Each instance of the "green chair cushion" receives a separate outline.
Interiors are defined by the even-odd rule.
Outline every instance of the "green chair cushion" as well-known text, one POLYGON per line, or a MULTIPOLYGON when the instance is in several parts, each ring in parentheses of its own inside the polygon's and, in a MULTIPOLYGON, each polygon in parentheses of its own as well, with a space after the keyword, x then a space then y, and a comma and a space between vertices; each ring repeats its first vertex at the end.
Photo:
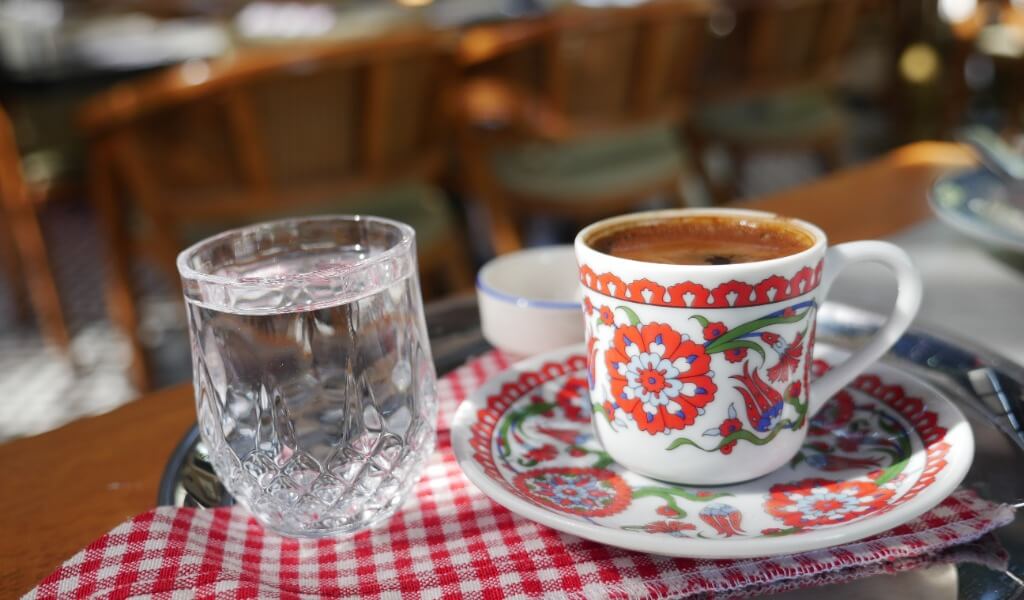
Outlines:
POLYGON ((695 127, 702 133, 710 137, 732 140, 759 142, 767 143, 812 137, 820 133, 842 127, 844 120, 842 109, 831 95, 820 89, 800 89, 755 96, 733 101, 714 103, 698 111, 694 116, 695 127))
POLYGON ((672 177, 680 172, 683 162, 682 151, 671 128, 661 125, 610 134, 595 135, 582 140, 563 143, 528 143, 498 152, 493 159, 493 169, 500 182, 509 189, 524 195, 539 196, 556 201, 584 200, 597 195, 615 195, 644 187, 672 177))
MULTIPOLYGON (((456 219, 443 192, 433 185, 414 182, 404 182, 375 189, 345 198, 306 204, 290 209, 261 214, 257 219, 251 219, 247 222, 262 221, 320 214, 361 214, 385 217, 409 224, 416 230, 418 247, 422 249, 444 242, 456 223, 456 219)), ((190 244, 226 229, 243 225, 248 221, 239 220, 232 222, 204 222, 184 225, 182 229, 183 240, 190 244)))

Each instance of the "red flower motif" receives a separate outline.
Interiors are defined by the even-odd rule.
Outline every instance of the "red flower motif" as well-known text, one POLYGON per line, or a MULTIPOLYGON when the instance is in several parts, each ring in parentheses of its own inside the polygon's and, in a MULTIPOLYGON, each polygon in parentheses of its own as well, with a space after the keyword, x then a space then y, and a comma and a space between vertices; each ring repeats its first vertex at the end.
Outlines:
POLYGON ((737 363, 743 361, 747 355, 747 348, 743 347, 738 347, 736 348, 731 348, 724 351, 724 353, 726 360, 732 363, 737 363))
POLYGON ((573 377, 566 380, 561 389, 557 392, 555 397, 556 403, 562 410, 565 418, 571 421, 583 423, 589 423, 590 419, 589 414, 585 413, 582 407, 584 390, 588 388, 588 382, 579 378, 573 377))
POLYGON ((724 504, 716 503, 703 508, 698 515, 703 521, 716 530, 717 533, 726 537, 730 537, 743 534, 744 532, 741 527, 742 513, 734 507, 724 504))
POLYGON ((528 451, 523 455, 525 459, 534 463, 544 462, 553 459, 558 456, 558 451, 556 447, 550 444, 546 444, 542 446, 528 451))
POLYGON ((784 522, 786 526, 803 528, 833 525, 850 521, 862 516, 888 508, 888 503, 895 493, 892 489, 880 488, 872 481, 835 481, 818 478, 811 478, 788 484, 776 484, 770 489, 771 495, 764 505, 768 513, 784 522))
MULTIPOLYGON (((726 418, 719 427, 719 434, 724 438, 733 433, 742 429, 742 422, 736 418, 726 418)), ((730 454, 739 440, 733 440, 719 448, 722 454, 730 454)))
POLYGON ((593 312, 593 305, 589 297, 585 297, 583 304, 586 315, 590 316, 593 312))
POLYGON ((779 355, 779 361, 767 370, 769 380, 773 382, 782 382, 787 381, 798 366, 803 353, 803 334, 802 330, 795 337, 791 344, 786 345, 784 341, 775 334, 766 333, 762 334, 762 338, 769 342, 779 355), (772 337, 773 341, 768 341, 768 336, 772 337))
POLYGON ((536 469, 520 473, 513 482, 518 492, 548 508, 563 512, 589 517, 601 517, 613 515, 625 509, 631 502, 631 487, 620 477, 608 469, 584 468, 562 468, 536 469))
POLYGON ((683 337, 666 324, 652 323, 646 325, 618 327, 612 345, 605 353, 606 366, 611 377, 612 401, 635 419, 640 429, 653 435, 669 429, 682 429, 692 424, 705 405, 713 399, 717 389, 708 373, 710 366, 710 359, 703 346, 683 337))
POLYGON ((660 515, 672 518, 677 517, 680 515, 679 511, 675 509, 668 505, 664 505, 657 508, 656 512, 660 515))
POLYGON ((614 316, 613 312, 611 308, 605 305, 602 305, 599 310, 599 316, 601 321, 606 325, 614 325, 614 316))
POLYGON ((724 335, 728 330, 724 323, 720 322, 712 322, 703 328, 703 334, 705 341, 710 342, 724 335))
POLYGON ((577 447, 573 447, 568 450, 568 454, 573 457, 581 457, 586 455, 587 451, 581 448, 577 447))
POLYGON ((781 394, 761 379, 757 370, 750 374, 747 363, 743 363, 743 375, 733 375, 732 379, 737 379, 744 387, 735 387, 743 397, 749 421, 756 431, 762 432, 767 431, 781 414, 784 404, 781 394))
POLYGON ((658 521, 646 524, 644 527, 644 532, 655 534, 662 533, 679 536, 685 532, 694 531, 696 526, 689 523, 678 521, 658 521))

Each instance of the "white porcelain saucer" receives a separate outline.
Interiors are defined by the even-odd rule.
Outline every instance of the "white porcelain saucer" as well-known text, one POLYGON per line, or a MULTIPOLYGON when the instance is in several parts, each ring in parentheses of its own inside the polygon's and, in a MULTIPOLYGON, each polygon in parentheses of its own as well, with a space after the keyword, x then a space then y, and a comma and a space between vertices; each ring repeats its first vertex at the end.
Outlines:
MULTIPOLYGON (((878 363, 834 398, 811 423, 806 443, 789 465, 757 480, 739 484, 703 488, 675 485, 649 479, 618 467, 604 452, 592 434, 584 347, 575 346, 523 361, 491 379, 459 407, 452 429, 452 442, 458 462, 470 480, 495 501, 525 517, 567 533, 614 546, 663 555, 708 558, 746 558, 806 551, 855 541, 898 526, 937 505, 958 486, 971 465, 975 445, 969 424, 960 411, 934 388, 913 376, 878 363)), ((816 373, 842 361, 846 353, 821 343, 814 348, 816 373)))

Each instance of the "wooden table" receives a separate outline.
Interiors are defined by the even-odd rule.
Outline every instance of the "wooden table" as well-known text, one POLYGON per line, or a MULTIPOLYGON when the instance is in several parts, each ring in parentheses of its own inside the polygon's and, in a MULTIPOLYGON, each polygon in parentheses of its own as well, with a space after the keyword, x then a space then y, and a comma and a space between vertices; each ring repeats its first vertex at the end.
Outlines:
MULTIPOLYGON (((160 477, 171 450, 195 419, 191 386, 182 385, 148 395, 106 415, 80 420, 60 429, 0 446, 0 464, 4 467, 3 493, 0 497, 0 598, 24 593, 66 559, 117 524, 154 506, 160 477)), ((801 218, 819 224, 834 242, 886 236, 931 217, 925 198, 926 190, 939 173, 973 164, 970 155, 958 146, 942 143, 918 143, 898 150, 872 162, 839 173, 803 187, 751 202, 747 205, 801 218)))

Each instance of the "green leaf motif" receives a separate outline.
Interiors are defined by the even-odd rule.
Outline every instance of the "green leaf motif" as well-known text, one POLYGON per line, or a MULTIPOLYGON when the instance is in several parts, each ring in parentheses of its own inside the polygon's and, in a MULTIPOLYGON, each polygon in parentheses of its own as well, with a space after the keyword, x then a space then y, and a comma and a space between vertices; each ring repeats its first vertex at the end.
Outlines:
MULTIPOLYGON (((681 511, 681 509, 675 503, 674 498, 680 498, 694 502, 706 502, 723 497, 731 496, 734 494, 722 492, 694 492, 678 487, 669 487, 646 486, 633 488, 632 497, 634 500, 646 497, 659 497, 675 509, 681 511)), ((681 514, 685 515, 684 510, 681 514)))
POLYGON ((785 429, 796 429, 795 423, 788 419, 784 419, 777 424, 766 437, 759 437, 749 430, 738 430, 726 436, 713 448, 708 449, 701 446, 696 442, 688 438, 681 437, 676 439, 667 446, 666 450, 673 450, 682 446, 693 446, 705 452, 714 452, 735 441, 741 440, 746 441, 759 446, 764 445, 772 441, 779 433, 785 429))
POLYGON ((771 537, 781 537, 799 533, 803 531, 803 528, 797 527, 792 527, 790 528, 782 529, 775 531, 763 531, 762 534, 771 537))
POLYGON ((875 481, 876 485, 881 486, 897 477, 906 467, 909 461, 909 456, 893 464, 884 470, 881 474, 875 481))
POLYGON ((498 435, 502 442, 499 448, 500 455, 505 458, 508 458, 511 452, 511 445, 509 439, 510 430, 514 428, 518 431, 522 432, 521 427, 522 423, 528 417, 548 412, 557 406, 553 403, 537 403, 509 413, 507 418, 504 419, 498 429, 498 435))
POLYGON ((625 306, 618 306, 615 310, 620 310, 625 313, 630 324, 630 325, 637 326, 639 325, 641 321, 638 315, 634 311, 629 308, 625 306))
POLYGON ((713 350, 709 349, 707 354, 712 354, 718 352, 723 352, 738 348, 745 348, 756 351, 761 357, 763 362, 767 358, 764 351, 759 344, 748 340, 734 340, 728 343, 718 346, 717 344, 713 350))
POLYGON ((696 320, 697 320, 701 327, 707 327, 710 322, 708 319, 700 315, 695 315, 690 318, 696 320))
POLYGON ((788 316, 770 317, 766 317, 754 320, 739 326, 727 332, 707 346, 708 353, 718 351, 720 347, 747 334, 772 325, 792 323, 798 322, 804 319, 810 311, 811 307, 801 312, 788 316))

